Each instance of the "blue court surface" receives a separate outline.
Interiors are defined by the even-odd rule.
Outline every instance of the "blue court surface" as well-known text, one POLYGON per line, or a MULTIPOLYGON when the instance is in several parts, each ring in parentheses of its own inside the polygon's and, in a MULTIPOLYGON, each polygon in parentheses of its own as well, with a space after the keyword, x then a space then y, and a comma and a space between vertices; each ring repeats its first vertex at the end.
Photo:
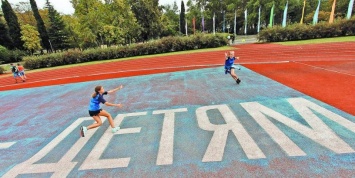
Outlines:
POLYGON ((189 71, 80 83, 10 91, 0 92, 1 127, 0 132, 0 177, 218 177, 355 177, 355 117, 313 98, 244 68, 236 72, 242 80, 241 85, 236 85, 232 78, 224 74, 223 67, 189 71), (80 125, 88 125, 93 122, 87 111, 90 97, 96 85, 103 85, 105 89, 111 89, 122 84, 124 88, 115 94, 104 96, 108 102, 125 104, 122 109, 103 106, 115 119, 115 124, 120 126, 121 130, 115 134, 111 133, 108 122, 105 118, 102 126, 97 129, 89 130, 87 137, 81 138, 79 134, 80 125))

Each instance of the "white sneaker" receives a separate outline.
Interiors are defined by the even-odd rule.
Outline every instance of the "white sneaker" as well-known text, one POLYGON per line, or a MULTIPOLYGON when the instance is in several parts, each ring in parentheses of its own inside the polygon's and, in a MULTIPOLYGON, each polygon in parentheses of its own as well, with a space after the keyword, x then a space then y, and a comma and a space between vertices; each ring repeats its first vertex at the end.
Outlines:
POLYGON ((81 136, 84 137, 85 137, 87 130, 87 128, 83 126, 81 126, 80 131, 81 136))
POLYGON ((118 131, 119 129, 120 131, 120 127, 114 127, 116 128, 112 128, 112 133, 114 133, 118 131))

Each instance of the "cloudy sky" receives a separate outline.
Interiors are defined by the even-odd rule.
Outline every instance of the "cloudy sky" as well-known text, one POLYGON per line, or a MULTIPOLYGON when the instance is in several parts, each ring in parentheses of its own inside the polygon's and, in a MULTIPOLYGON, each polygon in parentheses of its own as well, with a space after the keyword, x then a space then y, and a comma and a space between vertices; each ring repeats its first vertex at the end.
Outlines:
MULTIPOLYGON (((74 10, 70 2, 70 0, 50 0, 50 1, 55 8, 57 10, 62 13, 67 14, 71 14, 75 11, 74 10)), ((166 4, 173 4, 174 1, 176 1, 179 5, 181 1, 182 0, 159 0, 159 3, 163 5, 166 4)), ((36 0, 37 4, 40 7, 38 8, 43 8, 44 4, 45 4, 45 0, 36 0)), ((25 2, 30 0, 8 0, 11 4, 15 4, 19 2, 25 2)), ((1 5, 1 0, 0 3, 1 5)))

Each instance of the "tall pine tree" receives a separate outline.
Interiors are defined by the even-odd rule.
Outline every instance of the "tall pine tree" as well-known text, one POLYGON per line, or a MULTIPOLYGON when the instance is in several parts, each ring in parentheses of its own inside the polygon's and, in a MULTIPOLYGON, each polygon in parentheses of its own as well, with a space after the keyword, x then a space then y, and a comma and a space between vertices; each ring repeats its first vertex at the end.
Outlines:
POLYGON ((68 49, 70 47, 69 42, 69 35, 67 31, 66 32, 66 27, 64 22, 61 16, 54 8, 50 3, 49 0, 47 0, 46 3, 46 8, 48 9, 48 13, 50 25, 48 31, 50 38, 51 44, 55 51, 60 50, 68 49))
POLYGON ((180 31, 183 35, 184 34, 186 33, 186 29, 185 24, 186 23, 185 20, 185 8, 184 1, 181 1, 181 5, 180 20, 180 31))
POLYGON ((15 48, 20 49, 24 49, 24 43, 21 39, 21 30, 20 25, 18 21, 18 19, 10 4, 7 0, 1 0, 2 4, 2 9, 4 16, 5 19, 9 28, 10 33, 10 37, 11 37, 15 48))
POLYGON ((42 45, 47 51, 51 51, 51 48, 49 40, 49 36, 47 32, 46 28, 44 24, 44 22, 38 10, 37 4, 36 4, 35 0, 30 0, 31 8, 32 8, 33 14, 37 22, 37 28, 40 35, 42 45))
POLYGON ((13 47, 13 42, 9 34, 9 33, 8 29, 6 25, 3 21, 4 20, 0 19, 0 45, 5 47, 9 49, 12 49, 13 47))

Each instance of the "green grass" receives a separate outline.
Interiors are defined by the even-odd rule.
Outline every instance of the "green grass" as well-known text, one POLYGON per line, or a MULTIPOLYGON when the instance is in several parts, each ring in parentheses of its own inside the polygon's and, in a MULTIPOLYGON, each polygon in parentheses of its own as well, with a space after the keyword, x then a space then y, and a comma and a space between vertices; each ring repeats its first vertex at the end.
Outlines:
POLYGON ((150 58, 167 56, 183 54, 189 54, 203 52, 219 51, 232 50, 236 50, 236 48, 229 46, 225 46, 223 47, 213 48, 201 49, 195 50, 183 51, 167 53, 150 55, 141 56, 129 57, 127 58, 113 59, 101 61, 95 61, 83 63, 66 65, 47 68, 37 69, 29 71, 28 73, 34 72, 45 71, 56 69, 70 68, 71 67, 82 66, 98 64, 113 62, 123 61, 130 60, 134 60, 146 58, 150 58))
POLYGON ((297 45, 314 44, 330 43, 339 42, 355 42, 355 36, 346 36, 348 37, 344 37, 326 38, 318 39, 304 40, 296 41, 278 42, 274 44, 289 45, 297 45))

